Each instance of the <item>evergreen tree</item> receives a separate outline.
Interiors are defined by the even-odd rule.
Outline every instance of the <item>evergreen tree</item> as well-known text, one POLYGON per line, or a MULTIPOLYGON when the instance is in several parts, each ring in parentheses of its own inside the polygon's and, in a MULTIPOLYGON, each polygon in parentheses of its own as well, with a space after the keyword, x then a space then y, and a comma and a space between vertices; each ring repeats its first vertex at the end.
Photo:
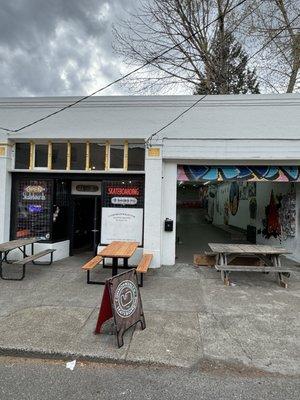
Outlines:
POLYGON ((241 44, 237 41, 231 33, 219 31, 211 46, 210 54, 207 58, 209 62, 204 61, 205 67, 205 78, 198 84, 194 93, 197 94, 244 94, 249 93, 256 94, 260 93, 255 69, 252 70, 247 66, 248 62, 248 56, 243 49, 241 44))

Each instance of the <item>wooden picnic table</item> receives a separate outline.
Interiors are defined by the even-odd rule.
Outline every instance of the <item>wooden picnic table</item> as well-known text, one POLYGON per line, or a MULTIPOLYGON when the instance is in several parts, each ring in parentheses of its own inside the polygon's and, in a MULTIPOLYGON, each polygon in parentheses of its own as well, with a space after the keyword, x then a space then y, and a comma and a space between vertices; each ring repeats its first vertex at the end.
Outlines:
POLYGON ((288 274, 292 268, 282 266, 280 256, 286 254, 291 254, 285 248, 266 245, 246 244, 234 244, 212 243, 208 243, 209 246, 212 252, 216 254, 216 269, 221 271, 221 276, 224 284, 229 285, 229 271, 266 272, 275 271, 278 275, 279 284, 284 287, 288 287, 286 283, 283 279, 282 274, 284 273, 288 274), (264 265, 260 266, 250 265, 252 266, 240 265, 242 266, 234 265, 229 265, 233 260, 239 257, 246 257, 252 256, 262 261, 264 265))
POLYGON ((0 244, 0 278, 6 280, 21 280, 25 277, 25 272, 26 264, 30 262, 35 264, 35 260, 44 256, 51 253, 51 259, 49 263, 39 263, 43 265, 48 265, 52 264, 53 260, 53 253, 55 250, 50 249, 44 250, 34 255, 34 244, 42 239, 39 237, 33 237, 31 238, 25 238, 13 240, 0 244), (21 278, 8 278, 3 276, 3 260, 8 264, 21 264, 23 271, 21 278), (23 260, 16 261, 12 262, 8 261, 7 257, 10 251, 14 250, 19 249, 23 255, 23 260), (31 255, 26 255, 26 246, 31 245, 31 255))
POLYGON ((138 247, 139 243, 137 242, 128 242, 118 241, 114 241, 108 245, 101 251, 97 254, 105 258, 112 258, 112 276, 118 275, 118 263, 120 258, 123 259, 123 268, 128 268, 128 260, 135 252, 138 247))
POLYGON ((31 245, 33 249, 34 242, 35 243, 41 239, 37 237, 32 237, 34 238, 26 238, 13 240, 0 244, 0 263, 1 265, 4 260, 7 262, 7 256, 9 252, 15 249, 19 249, 22 253, 25 258, 27 256, 26 251, 26 247, 27 245, 31 245), (4 256, 2 257, 3 252, 4 256))

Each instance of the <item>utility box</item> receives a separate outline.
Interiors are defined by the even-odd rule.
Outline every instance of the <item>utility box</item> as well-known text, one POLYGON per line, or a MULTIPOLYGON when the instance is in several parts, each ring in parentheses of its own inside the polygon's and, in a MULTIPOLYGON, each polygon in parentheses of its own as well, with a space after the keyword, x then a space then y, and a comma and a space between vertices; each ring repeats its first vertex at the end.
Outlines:
POLYGON ((173 220, 172 220, 168 218, 165 219, 165 223, 164 230, 167 232, 172 232, 173 230, 173 220))

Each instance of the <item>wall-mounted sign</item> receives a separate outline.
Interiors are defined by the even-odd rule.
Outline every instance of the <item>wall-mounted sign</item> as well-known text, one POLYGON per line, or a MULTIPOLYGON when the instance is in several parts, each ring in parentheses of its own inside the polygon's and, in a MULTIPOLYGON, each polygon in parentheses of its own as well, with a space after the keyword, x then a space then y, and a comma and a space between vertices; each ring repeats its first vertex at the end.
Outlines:
POLYGON ((118 347, 123 346, 123 333, 132 326, 140 322, 142 329, 146 328, 145 320, 142 305, 138 284, 137 275, 135 269, 132 269, 106 280, 106 282, 96 327, 95 332, 97 334, 101 333, 101 328, 105 321, 113 318, 116 331, 118 347))
POLYGON ((71 192, 74 195, 101 195, 101 182, 83 181, 72 181, 72 185, 71 192))
POLYGON ((120 205, 136 205, 138 200, 136 198, 130 197, 114 197, 111 199, 111 203, 113 204, 120 205))
POLYGON ((4 146, 0 146, 0 156, 5 156, 6 154, 6 147, 4 146))
POLYGON ((106 207, 102 207, 102 217, 101 240, 102 245, 109 244, 113 241, 132 241, 137 242, 142 246, 143 232, 143 209, 137 208, 126 208, 106 207))
POLYGON ((142 245, 143 239, 143 198, 144 186, 142 181, 107 181, 102 183, 102 207, 101 230, 101 244, 105 245, 110 243, 113 241, 134 241, 142 245))
POLYGON ((148 150, 148 156, 151 157, 160 157, 160 148, 158 148, 150 147, 148 150))

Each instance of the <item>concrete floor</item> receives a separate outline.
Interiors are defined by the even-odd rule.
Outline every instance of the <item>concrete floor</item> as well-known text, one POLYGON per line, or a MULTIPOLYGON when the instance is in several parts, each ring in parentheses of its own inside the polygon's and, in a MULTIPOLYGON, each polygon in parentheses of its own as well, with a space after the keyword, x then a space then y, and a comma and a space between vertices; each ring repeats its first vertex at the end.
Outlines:
MULTIPOLYGON (((103 291, 103 286, 87 285, 85 273, 80 268, 90 255, 83 255, 65 259, 50 266, 29 266, 25 279, 20 282, 0 280, 0 354, 11 354, 47 356, 105 361, 156 364, 189 368, 200 366, 208 360, 227 366, 232 365, 242 366, 251 370, 290 375, 300 374, 299 316, 300 312, 300 270, 292 274, 288 289, 282 289, 276 284, 274 275, 242 273, 231 274, 233 279, 238 285, 234 287, 223 287, 218 271, 205 267, 195 268, 189 264, 179 264, 150 271, 145 278, 145 285, 141 290, 147 328, 143 331, 138 327, 127 332, 124 347, 117 349, 115 336, 107 334, 93 335, 103 291)), ((99 269, 93 278, 102 280, 109 276, 110 270, 99 269)), ((16 268, 10 265, 9 270, 16 268)))
POLYGON ((182 208, 177 210, 176 238, 177 236, 176 257, 176 262, 181 263, 193 263, 193 254, 202 253, 205 251, 209 251, 208 243, 212 242, 221 243, 233 243, 234 241, 229 233, 213 225, 206 222, 205 219, 206 211, 202 209, 192 208, 182 208))

